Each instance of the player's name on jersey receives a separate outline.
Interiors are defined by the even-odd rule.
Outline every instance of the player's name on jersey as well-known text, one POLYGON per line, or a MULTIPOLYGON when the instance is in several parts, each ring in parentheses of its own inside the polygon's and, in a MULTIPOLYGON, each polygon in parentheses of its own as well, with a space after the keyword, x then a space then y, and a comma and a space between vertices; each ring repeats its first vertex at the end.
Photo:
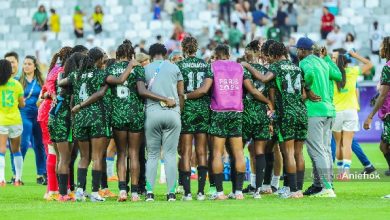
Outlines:
POLYGON ((283 70, 299 70, 301 69, 297 66, 293 65, 281 65, 280 69, 281 68, 283 70))
POLYGON ((197 63, 185 63, 181 64, 183 65, 183 68, 206 68, 207 66, 208 65, 204 63, 200 63, 201 62, 197 63))
POLYGON ((88 72, 90 73, 85 73, 81 75, 82 80, 83 79, 88 78, 92 78, 94 74, 92 73, 94 72, 88 72))

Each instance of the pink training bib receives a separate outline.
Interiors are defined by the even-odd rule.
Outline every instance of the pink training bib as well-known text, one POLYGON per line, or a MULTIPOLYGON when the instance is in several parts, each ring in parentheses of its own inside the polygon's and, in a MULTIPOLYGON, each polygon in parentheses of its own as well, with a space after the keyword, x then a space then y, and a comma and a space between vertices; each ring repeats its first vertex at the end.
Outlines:
MULTIPOLYGON (((383 120, 387 117, 386 116, 390 114, 390 93, 388 93, 386 98, 383 104, 378 111, 378 117, 383 120)), ((390 67, 390 61, 388 61, 385 66, 390 67)))
POLYGON ((243 77, 244 73, 243 68, 239 63, 232 61, 220 60, 212 63, 211 68, 214 76, 213 85, 213 90, 211 100, 211 110, 218 112, 243 112, 243 77))

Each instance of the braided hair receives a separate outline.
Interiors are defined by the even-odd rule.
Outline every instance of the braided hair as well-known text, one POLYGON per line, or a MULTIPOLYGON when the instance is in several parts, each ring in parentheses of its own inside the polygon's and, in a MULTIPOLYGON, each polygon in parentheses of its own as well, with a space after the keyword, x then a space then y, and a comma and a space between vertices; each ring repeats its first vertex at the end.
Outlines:
POLYGON ((285 56, 287 59, 288 55, 287 49, 283 43, 279 42, 276 42, 271 45, 270 46, 268 52, 269 56, 270 56, 274 59, 281 58, 279 57, 285 56))
POLYGON ((390 36, 386 36, 388 37, 385 37, 382 43, 383 44, 383 48, 381 52, 381 57, 385 58, 387 62, 388 61, 390 60, 390 36))
POLYGON ((269 49, 271 45, 277 42, 277 41, 270 39, 263 43, 260 50, 261 50, 262 55, 267 56, 269 56, 269 49))
POLYGON ((184 38, 181 44, 183 52, 186 56, 196 53, 198 48, 198 44, 197 39, 191 36, 188 36, 184 38))
POLYGON ((65 63, 66 59, 68 59, 71 54, 72 48, 73 47, 63 47, 61 50, 54 55, 51 61, 51 62, 48 73, 49 72, 55 67, 55 66, 59 58, 61 65, 62 67, 65 63))
POLYGON ((260 49, 260 44, 259 40, 254 40, 252 41, 247 45, 245 49, 251 50, 251 51, 255 52, 259 52, 261 48, 260 49))
MULTIPOLYGON (((93 68, 97 62, 98 61, 104 57, 104 54, 100 48, 96 47, 95 47, 91 49, 90 49, 87 55, 87 56, 82 59, 79 73, 82 73, 88 70, 93 68)), ((79 75, 80 77, 80 74, 79 75)))
POLYGON ((223 59, 221 58, 225 56, 229 57, 230 53, 229 55, 229 46, 225 44, 219 44, 214 50, 214 55, 216 60, 223 59))
POLYGON ((116 53, 116 59, 120 59, 124 58, 128 60, 129 60, 133 59, 135 55, 135 51, 130 40, 124 40, 122 44, 118 46, 116 53))

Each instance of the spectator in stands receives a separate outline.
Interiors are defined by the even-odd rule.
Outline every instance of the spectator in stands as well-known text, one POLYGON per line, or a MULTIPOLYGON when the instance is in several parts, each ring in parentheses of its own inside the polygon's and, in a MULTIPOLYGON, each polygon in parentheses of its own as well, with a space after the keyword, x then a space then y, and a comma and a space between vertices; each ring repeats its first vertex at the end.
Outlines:
POLYGON ((44 5, 40 5, 37 12, 35 12, 32 19, 33 21, 33 31, 47 31, 48 29, 48 16, 46 11, 44 5))
POLYGON ((75 12, 73 17, 73 21, 74 31, 76 38, 83 38, 84 36, 84 14, 81 9, 80 6, 76 6, 75 8, 75 12))
POLYGON ((258 7, 258 9, 252 12, 252 16, 253 22, 254 24, 260 27, 264 26, 267 22, 267 18, 268 20, 269 18, 265 12, 263 10, 263 4, 259 4, 258 7))
POLYGON ((182 27, 184 27, 184 19, 183 8, 183 4, 181 3, 182 4, 178 4, 176 8, 175 7, 174 12, 172 16, 172 21, 174 24, 178 24, 182 27))
POLYGON ((271 39, 277 41, 282 42, 282 35, 281 30, 278 26, 278 20, 275 18, 272 19, 273 25, 273 26, 268 29, 267 34, 267 39, 271 39))
POLYGON ((356 44, 355 42, 355 38, 353 34, 352 33, 348 33, 346 36, 344 45, 344 49, 348 51, 354 50, 358 50, 359 49, 356 44))
POLYGON ((215 31, 215 34, 213 40, 214 41, 218 44, 221 44, 225 43, 225 40, 222 30, 219 29, 215 31))
POLYGON ((48 65, 50 61, 51 57, 51 50, 49 46, 47 44, 47 38, 46 34, 44 34, 40 37, 42 38, 36 42, 35 45, 35 55, 38 62, 39 66, 41 72, 46 74, 48 69, 48 65))
POLYGON ((50 10, 51 14, 50 19, 49 25, 50 23, 50 30, 54 33, 55 33, 57 39, 58 35, 59 31, 60 33, 60 16, 57 14, 55 9, 51 8, 50 10))
POLYGON ((370 43, 371 53, 377 55, 379 59, 379 63, 381 58, 380 59, 379 52, 381 43, 384 37, 384 36, 383 32, 379 29, 378 25, 378 21, 374 21, 373 25, 373 29, 371 30, 370 37, 370 43))
POLYGON ((96 5, 98 6, 95 6, 95 10, 90 19, 89 19, 93 26, 94 32, 96 35, 101 33, 103 30, 103 26, 102 28, 103 22, 104 14, 101 6, 100 5, 96 5))
POLYGON ((146 41, 142 39, 138 45, 135 45, 134 50, 135 48, 136 53, 141 53, 148 54, 148 52, 145 48, 146 41))
POLYGON ((258 9, 252 12, 252 19, 254 31, 255 34, 254 34, 253 38, 260 37, 262 37, 265 31, 264 30, 265 26, 267 23, 269 18, 265 12, 263 10, 263 4, 259 4, 258 7, 258 9))
POLYGON ((19 78, 20 74, 19 69, 19 57, 17 53, 13 51, 9 52, 8 52, 4 55, 4 59, 8 60, 11 64, 12 68, 12 77, 15 78, 19 78))
POLYGON ((323 15, 321 21, 321 37, 323 40, 327 39, 328 34, 333 30, 335 23, 335 19, 334 15, 330 13, 328 8, 327 7, 323 7, 323 15))
POLYGON ((168 15, 172 16, 176 7, 176 1, 172 0, 166 0, 164 4, 164 10, 168 15))
POLYGON ((344 48, 344 43, 346 38, 344 33, 341 31, 339 26, 337 25, 335 25, 334 29, 328 34, 326 39, 328 48, 329 51, 333 51, 335 49, 344 48))
POLYGON ((277 12, 276 16, 277 22, 277 28, 278 26, 281 31, 282 40, 281 38, 280 42, 281 42, 285 39, 284 38, 287 34, 287 26, 286 24, 288 17, 287 13, 283 11, 281 6, 279 6, 277 12))
POLYGON ((235 48, 235 53, 238 54, 239 54, 239 50, 241 42, 243 35, 243 33, 237 28, 237 24, 235 21, 232 25, 232 27, 229 31, 229 45, 233 48, 235 48))
POLYGON ((161 35, 157 35, 156 38, 156 43, 164 44, 163 43, 162 36, 161 35))
POLYGON ((156 0, 154 5, 153 14, 153 20, 160 20, 161 18, 161 9, 160 0, 156 0))
POLYGON ((292 2, 289 2, 288 5, 286 13, 287 13, 287 19, 286 23, 287 27, 287 34, 289 38, 291 34, 291 31, 295 32, 293 33, 297 32, 298 28, 298 24, 297 21, 298 17, 298 13, 294 6, 292 2))
POLYGON ((219 18, 220 20, 224 20, 226 23, 230 25, 231 19, 230 21, 231 9, 231 1, 229 0, 219 0, 219 18), (228 17, 226 18, 225 19, 225 14, 228 17))
POLYGON ((245 5, 241 4, 235 4, 234 10, 231 16, 231 21, 232 23, 228 26, 230 27, 233 23, 237 23, 237 27, 245 37, 250 30, 252 20, 251 13, 249 12, 245 9, 245 5))

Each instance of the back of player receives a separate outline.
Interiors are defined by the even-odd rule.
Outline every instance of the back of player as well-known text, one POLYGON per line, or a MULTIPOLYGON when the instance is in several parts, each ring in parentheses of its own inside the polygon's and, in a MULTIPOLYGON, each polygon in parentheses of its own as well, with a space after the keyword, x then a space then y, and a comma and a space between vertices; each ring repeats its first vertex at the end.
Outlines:
MULTIPOLYGON (((210 97, 207 95, 200 98, 185 100, 184 108, 181 117, 182 127, 180 144, 181 154, 179 170, 179 178, 184 187, 184 195, 183 200, 192 200, 190 184, 191 168, 191 161, 193 140, 195 137, 195 146, 197 155, 198 169, 198 187, 197 200, 205 200, 204 189, 207 172, 207 132, 209 127, 210 113, 209 107, 210 103, 210 97)), ((201 87, 208 65, 205 61, 196 57, 195 55, 198 48, 197 40, 192 37, 186 37, 182 43, 183 52, 188 57, 178 63, 177 64, 183 76, 184 87, 185 93, 190 93, 201 87)))

